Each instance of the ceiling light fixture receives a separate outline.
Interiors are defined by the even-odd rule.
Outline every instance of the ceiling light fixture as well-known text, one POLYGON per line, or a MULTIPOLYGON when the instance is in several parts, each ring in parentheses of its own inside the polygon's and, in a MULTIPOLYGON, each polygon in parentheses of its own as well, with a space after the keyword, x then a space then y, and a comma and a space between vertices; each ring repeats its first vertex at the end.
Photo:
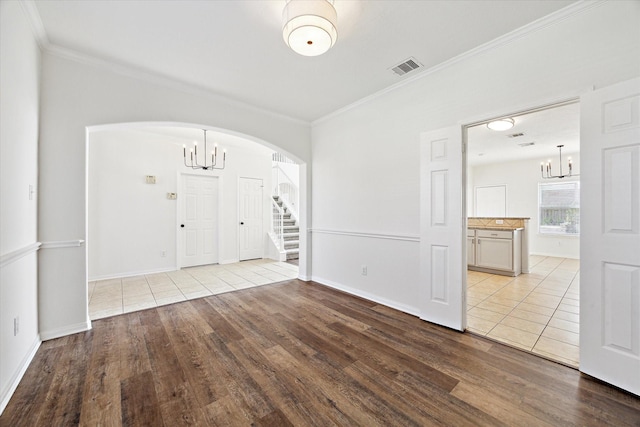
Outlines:
POLYGON ((283 37, 286 44, 298 54, 306 56, 315 56, 323 54, 333 46, 337 39, 337 14, 331 0, 288 0, 283 12, 283 37))
POLYGON ((559 150, 560 166, 559 175, 553 175, 551 169, 551 159, 545 164, 544 162, 540 164, 541 170, 542 179, 561 178, 576 176, 580 176, 577 174, 572 174, 572 161, 570 156, 568 159, 568 165, 569 171, 568 175, 564 175, 562 171, 562 147, 565 145, 558 145, 557 147, 559 150))
POLYGON ((223 150, 222 166, 216 166, 217 162, 217 144, 214 144, 214 148, 211 152, 211 164, 207 164, 207 139, 206 130, 203 128, 204 136, 204 160, 203 164, 199 164, 198 160, 197 141, 194 141, 194 147, 190 149, 190 164, 187 163, 186 149, 186 145, 183 144, 183 149, 184 165, 193 169, 212 170, 221 170, 225 168, 226 160, 226 150, 223 150))
POLYGON ((504 119, 500 119, 492 121, 488 123, 487 124, 487 128, 488 128, 495 131, 502 131, 510 129, 514 126, 514 120, 510 118, 502 118, 504 119))

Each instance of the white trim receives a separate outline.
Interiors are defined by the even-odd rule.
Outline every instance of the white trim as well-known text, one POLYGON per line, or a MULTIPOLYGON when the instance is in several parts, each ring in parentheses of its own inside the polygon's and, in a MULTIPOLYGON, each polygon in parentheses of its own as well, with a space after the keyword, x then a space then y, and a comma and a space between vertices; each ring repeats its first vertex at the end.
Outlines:
POLYGON ((179 270, 177 267, 173 266, 174 267, 165 268, 154 270, 137 271, 131 272, 119 273, 104 275, 99 276, 89 277, 88 281, 92 282, 93 281, 114 279, 153 274, 171 272, 179 270))
POLYGON ((85 322, 83 322, 58 328, 48 331, 40 331, 40 337, 42 341, 45 341, 73 334, 87 331, 92 329, 91 322, 88 318, 85 322))
POLYGON ((232 259, 222 260, 221 260, 217 263, 220 265, 231 264, 240 262, 241 261, 237 258, 232 259))
POLYGON ((320 234, 343 235, 355 237, 372 238, 376 239, 395 240, 399 241, 420 242, 420 236, 416 235, 398 235, 383 233, 360 232, 352 231, 340 230, 322 229, 318 229, 314 228, 309 230, 309 232, 314 233, 320 234))
POLYGON ((0 256, 0 268, 4 268, 5 266, 10 264, 25 256, 36 252, 40 249, 42 244, 40 242, 36 242, 16 250, 0 256))
POLYGON ((420 312, 418 308, 399 303, 362 290, 343 285, 339 283, 330 280, 315 276, 313 276, 311 280, 322 285, 336 289, 344 292, 353 295, 369 300, 414 316, 420 317, 420 312))
POLYGON ((40 15, 34 1, 32 0, 23 0, 19 2, 29 21, 36 41, 42 51, 50 47, 50 42, 47 35, 40 15))
POLYGON ((311 276, 301 275, 299 275, 297 279, 305 282, 308 282, 313 280, 311 276))
POLYGON ((261 114, 295 123, 301 125, 310 126, 310 122, 255 106, 223 95, 221 95, 209 88, 195 84, 189 83, 175 78, 167 77, 155 72, 134 65, 121 62, 114 60, 107 60, 71 49, 54 44, 48 44, 44 52, 54 56, 97 68, 107 70, 117 74, 122 75, 165 87, 181 91, 199 96, 205 95, 209 97, 228 104, 261 114))
POLYGON ((79 247, 84 244, 85 240, 79 239, 74 240, 59 241, 41 242, 41 249, 55 249, 62 248, 79 247))
POLYGON ((517 29, 443 62, 425 70, 352 103, 311 122, 312 126, 320 124, 353 109, 370 102, 388 93, 396 90, 415 81, 442 70, 446 69, 459 62, 465 61, 488 51, 504 46, 528 35, 553 25, 589 9, 607 0, 596 0, 594 1, 579 1, 517 29))
POLYGON ((0 416, 9 402, 21 380, 36 354, 42 342, 39 336, 36 337, 25 357, 21 362, 19 370, 16 371, 13 376, 8 382, 8 386, 2 392, 0 400, 0 416))

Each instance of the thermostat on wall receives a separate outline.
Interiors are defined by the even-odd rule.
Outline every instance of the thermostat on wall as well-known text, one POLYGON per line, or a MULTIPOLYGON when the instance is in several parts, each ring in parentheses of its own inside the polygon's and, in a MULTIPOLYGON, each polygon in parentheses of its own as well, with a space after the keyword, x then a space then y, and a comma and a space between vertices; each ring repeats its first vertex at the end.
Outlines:
POLYGON ((156 176, 148 175, 146 177, 146 183, 149 184, 156 184, 156 176))
POLYGON ((169 192, 171 193, 167 193, 167 199, 172 200, 178 199, 177 198, 177 193, 173 193, 169 192))

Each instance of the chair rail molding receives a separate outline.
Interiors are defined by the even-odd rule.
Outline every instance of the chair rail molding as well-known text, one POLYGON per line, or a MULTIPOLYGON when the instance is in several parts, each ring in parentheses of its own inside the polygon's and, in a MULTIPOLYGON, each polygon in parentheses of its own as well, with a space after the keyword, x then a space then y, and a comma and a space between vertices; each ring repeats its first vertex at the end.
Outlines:
POLYGON ((78 247, 82 246, 85 242, 85 240, 79 239, 74 240, 57 241, 41 242, 41 249, 54 249, 63 248, 78 247))
POLYGON ((39 250, 43 245, 39 242, 35 242, 11 252, 4 254, 0 256, 0 268, 10 264, 25 256, 35 252, 39 250))
POLYGON ((323 234, 342 235, 356 237, 391 240, 406 241, 420 243, 420 235, 401 235, 385 233, 380 233, 364 232, 343 230, 321 229, 315 228, 308 230, 312 233, 323 234))

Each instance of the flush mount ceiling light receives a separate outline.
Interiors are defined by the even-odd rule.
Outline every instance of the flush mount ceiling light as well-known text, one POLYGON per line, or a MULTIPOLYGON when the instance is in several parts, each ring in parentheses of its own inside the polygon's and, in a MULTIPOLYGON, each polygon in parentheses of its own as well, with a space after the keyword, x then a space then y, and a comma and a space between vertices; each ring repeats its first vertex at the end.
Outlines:
POLYGON ((500 119, 489 122, 487 125, 488 128, 495 131, 502 131, 510 129, 514 126, 514 120, 510 118, 502 118, 504 119, 500 119))
POLYGON ((288 0, 283 12, 283 37, 286 44, 297 53, 306 56, 315 56, 323 54, 333 46, 337 39, 337 14, 331 0, 288 0))

